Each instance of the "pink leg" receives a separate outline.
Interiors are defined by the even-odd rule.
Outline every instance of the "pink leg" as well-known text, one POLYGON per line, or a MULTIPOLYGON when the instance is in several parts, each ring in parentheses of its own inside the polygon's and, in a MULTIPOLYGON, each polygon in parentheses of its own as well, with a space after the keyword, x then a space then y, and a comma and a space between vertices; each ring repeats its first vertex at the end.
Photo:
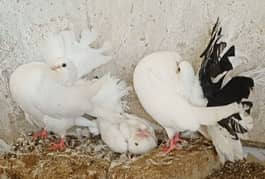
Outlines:
POLYGON ((163 150, 163 152, 167 154, 168 153, 169 153, 175 149, 178 149, 177 143, 184 141, 180 138, 180 137, 179 133, 176 133, 176 134, 173 138, 169 140, 169 146, 164 146, 162 150, 163 150))
POLYGON ((37 132, 33 134, 32 139, 35 140, 39 138, 40 138, 44 139, 48 137, 48 133, 46 129, 42 129, 42 130, 37 132))
POLYGON ((53 151, 57 150, 61 150, 65 149, 65 141, 64 137, 62 137, 59 143, 51 143, 51 146, 47 149, 53 151))

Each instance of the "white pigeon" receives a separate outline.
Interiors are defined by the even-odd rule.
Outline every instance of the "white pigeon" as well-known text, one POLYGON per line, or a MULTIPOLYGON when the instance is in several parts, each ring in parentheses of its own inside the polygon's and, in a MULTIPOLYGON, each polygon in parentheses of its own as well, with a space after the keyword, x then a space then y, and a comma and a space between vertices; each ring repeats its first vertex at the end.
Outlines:
MULTIPOLYGON (((103 49, 91 49, 85 45, 83 37, 86 37, 89 44, 93 38, 89 38, 88 34, 83 32, 79 43, 76 40, 72 31, 64 31, 59 34, 53 36, 49 38, 44 49, 44 54, 46 63, 32 63, 20 66, 12 75, 10 82, 11 93, 13 97, 26 113, 28 115, 32 115, 34 120, 32 122, 60 134, 62 139, 59 143, 54 145, 51 149, 59 149, 64 147, 64 135, 67 129, 75 125, 88 127, 93 134, 97 134, 100 132, 102 136, 111 136, 117 132, 111 127, 118 125, 122 126, 121 138, 125 138, 128 145, 128 150, 119 152, 124 152, 129 151, 136 154, 147 152, 156 146, 156 139, 152 128, 143 119, 139 119, 135 116, 124 113, 124 108, 127 108, 126 102, 121 100, 122 97, 128 94, 128 89, 125 83, 108 75, 106 75, 99 79, 87 80, 79 79, 94 68, 108 61, 109 57, 102 55, 103 49), (87 120, 83 117, 86 112, 100 119, 98 122, 87 120), (106 124, 114 124, 109 126, 111 130, 102 130, 106 124), (98 129, 99 122, 101 128, 98 129)), ((111 138, 118 148, 120 140, 111 138)), ((38 135, 46 136, 47 132, 43 129, 38 135)), ((102 138, 112 149, 113 143, 110 143, 103 137, 102 138)))
POLYGON ((157 146, 157 139, 154 130, 150 124, 150 123, 145 120, 130 114, 116 114, 110 113, 108 116, 109 120, 98 118, 98 125, 100 132, 102 140, 115 152, 121 153, 125 153, 129 152, 135 154, 142 154, 147 152, 151 150, 157 146))
POLYGON ((175 144, 179 141, 179 132, 187 130, 192 131, 197 131, 201 125, 215 125, 218 121, 235 113, 243 112, 243 108, 241 104, 233 103, 228 105, 215 107, 199 107, 192 104, 193 99, 198 97, 198 101, 205 102, 201 97, 202 93, 192 88, 196 87, 201 91, 198 79, 194 74, 194 71, 190 63, 182 60, 178 53, 172 52, 157 52, 143 58, 137 65, 134 72, 133 82, 136 93, 143 107, 159 124, 165 128, 170 141, 170 145, 166 152, 169 152, 175 148, 175 144))
MULTIPOLYGON (((88 73, 94 68, 109 61, 110 57, 102 55, 103 49, 93 49, 88 45, 92 42, 88 31, 84 31, 79 42, 75 40, 73 32, 72 31, 62 32, 48 39, 45 53, 47 63, 39 62, 33 62, 22 65, 15 70, 11 76, 10 81, 10 90, 13 98, 25 112, 27 116, 32 116, 30 121, 40 127, 44 127, 60 134, 63 137, 59 144, 54 144, 52 149, 55 149, 64 147, 64 135, 67 129, 76 124, 75 120, 80 118, 83 114, 88 113, 95 115, 97 108, 105 108, 117 112, 122 112, 123 105, 121 99, 127 92, 127 87, 124 83, 108 75, 96 80, 89 81, 80 79, 83 76, 88 73)), ((47 132, 43 129, 38 135, 46 136, 47 132)))

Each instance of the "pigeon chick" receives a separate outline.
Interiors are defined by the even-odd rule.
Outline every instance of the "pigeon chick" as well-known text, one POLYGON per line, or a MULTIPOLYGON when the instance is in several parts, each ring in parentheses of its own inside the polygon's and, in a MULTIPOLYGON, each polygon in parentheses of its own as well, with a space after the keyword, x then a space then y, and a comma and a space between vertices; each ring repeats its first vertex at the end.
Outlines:
POLYGON ((114 152, 123 153, 129 152, 135 154, 142 154, 147 152, 151 150, 157 146, 157 139, 155 135, 154 130, 150 124, 150 123, 141 118, 135 116, 130 114, 115 114, 111 113, 108 120, 99 118, 98 123, 100 134, 102 139, 114 152))
MULTIPOLYGON (((175 144, 179 141, 179 132, 187 130, 193 131, 197 131, 201 125, 215 125, 220 120, 236 113, 243 111, 241 104, 234 103, 227 105, 216 107, 199 107, 192 104, 191 96, 195 93, 192 89, 195 84, 199 84, 198 80, 194 74, 194 71, 190 63, 182 60, 178 53, 172 52, 157 52, 143 58, 137 65, 134 72, 133 82, 136 93, 145 111, 151 115, 159 124, 165 128, 169 139, 171 139, 169 149, 165 152, 169 152, 175 148, 175 144)), ((196 94, 200 94, 203 92, 196 92, 196 94)), ((201 90, 201 87, 196 89, 201 90)))

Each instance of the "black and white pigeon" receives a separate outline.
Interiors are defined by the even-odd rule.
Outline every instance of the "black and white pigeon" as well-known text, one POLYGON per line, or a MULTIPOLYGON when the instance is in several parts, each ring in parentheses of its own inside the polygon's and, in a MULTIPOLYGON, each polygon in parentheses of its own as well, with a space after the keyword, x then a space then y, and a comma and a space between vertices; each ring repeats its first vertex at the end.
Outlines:
POLYGON ((219 18, 217 21, 213 28, 210 41, 207 47, 200 57, 204 58, 199 71, 199 78, 203 93, 208 101, 207 106, 217 106, 229 104, 235 102, 242 102, 245 106, 249 108, 246 112, 248 114, 234 114, 218 122, 216 126, 207 127, 207 131, 215 146, 220 158, 221 162, 225 162, 227 160, 234 161, 243 158, 243 153, 242 146, 239 139, 238 134, 243 134, 248 132, 253 126, 253 120, 250 115, 250 111, 252 107, 252 102, 247 101, 243 102, 241 101, 248 98, 254 86, 254 82, 252 78, 241 76, 234 77, 223 86, 223 80, 228 71, 233 70, 233 66, 228 57, 235 57, 235 46, 228 47, 226 42, 221 41, 222 35, 222 28, 220 27, 219 18))
POLYGON ((134 88, 140 102, 145 110, 165 129, 170 140, 169 142, 169 146, 164 148, 166 153, 170 152, 176 148, 176 144, 181 141, 179 134, 179 132, 188 131, 197 131, 201 125, 209 126, 216 125, 218 121, 237 113, 244 113, 244 110, 241 105, 235 102, 230 104, 216 107, 206 107, 207 102, 203 97, 201 86, 192 66, 188 61, 184 61, 179 54, 175 52, 162 51, 160 52, 156 52, 146 56, 136 66, 133 79, 134 88))

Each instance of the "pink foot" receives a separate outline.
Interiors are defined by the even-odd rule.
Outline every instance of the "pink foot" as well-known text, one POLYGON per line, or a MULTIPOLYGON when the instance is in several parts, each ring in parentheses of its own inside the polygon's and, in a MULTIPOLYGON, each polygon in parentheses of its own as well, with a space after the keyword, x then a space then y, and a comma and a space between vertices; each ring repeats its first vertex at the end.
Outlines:
POLYGON ((64 138, 61 138, 60 142, 58 143, 51 143, 51 146, 47 149, 52 151, 59 150, 64 150, 65 148, 65 142, 64 138))
POLYGON ((180 138, 180 136, 178 132, 172 139, 170 139, 169 143, 171 144, 168 146, 163 146, 162 151, 167 154, 168 153, 169 153, 175 149, 180 149, 177 145, 177 143, 184 141, 180 138))
POLYGON ((39 138, 40 138, 44 139, 48 137, 48 133, 47 130, 43 129, 42 130, 33 134, 32 139, 35 140, 39 138))

